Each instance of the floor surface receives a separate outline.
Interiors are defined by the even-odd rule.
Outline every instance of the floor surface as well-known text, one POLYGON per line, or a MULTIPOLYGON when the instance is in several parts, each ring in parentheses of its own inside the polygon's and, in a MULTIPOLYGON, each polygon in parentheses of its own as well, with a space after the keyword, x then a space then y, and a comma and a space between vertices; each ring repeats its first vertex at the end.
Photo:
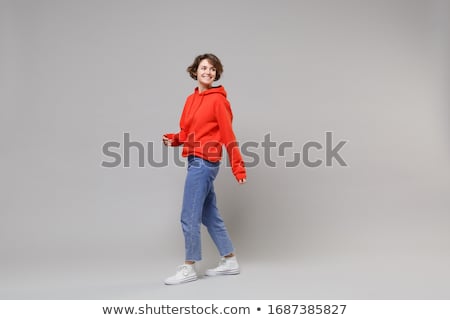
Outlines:
POLYGON ((24 299, 115 300, 139 300, 143 299, 158 300, 234 300, 238 299, 285 300, 319 300, 394 299, 399 300, 450 299, 450 257, 435 251, 407 256, 380 256, 358 255, 315 257, 311 256, 297 261, 282 261, 278 259, 274 261, 247 261, 243 256, 240 261, 242 271, 240 275, 212 277, 203 276, 205 269, 214 266, 215 261, 206 261, 198 264, 199 280, 181 285, 168 286, 163 284, 163 279, 174 272, 176 265, 169 262, 160 260, 156 263, 148 259, 97 261, 66 260, 58 263, 50 260, 13 266, 3 267, 1 274, 0 299, 24 299))

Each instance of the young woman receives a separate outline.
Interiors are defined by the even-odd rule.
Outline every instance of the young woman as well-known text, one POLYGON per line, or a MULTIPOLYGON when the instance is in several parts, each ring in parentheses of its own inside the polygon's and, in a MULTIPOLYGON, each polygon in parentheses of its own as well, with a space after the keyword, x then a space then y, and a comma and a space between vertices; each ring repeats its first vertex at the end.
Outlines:
POLYGON ((195 262, 201 260, 201 238, 200 233, 201 223, 205 225, 219 252, 222 257, 218 267, 206 271, 207 276, 239 274, 240 270, 228 232, 216 205, 216 197, 213 183, 218 173, 222 154, 222 145, 226 148, 234 176, 239 184, 246 183, 246 171, 232 127, 232 112, 223 86, 213 87, 213 82, 220 79, 223 69, 222 63, 217 56, 209 53, 197 56, 187 70, 191 77, 198 82, 194 92, 187 99, 180 120, 180 132, 163 135, 163 143, 167 146, 176 146, 183 145, 182 155, 188 159, 187 177, 186 177, 181 215, 181 223, 185 241, 185 263, 178 267, 175 274, 165 280, 165 284, 178 284, 197 280, 197 273, 195 269, 195 262))

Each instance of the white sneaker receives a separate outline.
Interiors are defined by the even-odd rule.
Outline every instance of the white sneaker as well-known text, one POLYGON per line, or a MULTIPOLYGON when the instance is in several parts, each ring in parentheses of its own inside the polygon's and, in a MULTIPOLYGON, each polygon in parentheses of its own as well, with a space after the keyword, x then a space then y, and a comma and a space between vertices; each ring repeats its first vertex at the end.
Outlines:
POLYGON ((164 283, 167 285, 171 285, 184 283, 197 280, 198 278, 195 270, 194 265, 184 264, 179 266, 178 265, 175 275, 172 276, 165 279, 164 283))
POLYGON ((236 256, 232 256, 234 257, 226 258, 222 257, 218 267, 211 269, 206 270, 205 274, 208 276, 225 275, 235 275, 240 273, 240 270, 239 265, 237 261, 236 256))

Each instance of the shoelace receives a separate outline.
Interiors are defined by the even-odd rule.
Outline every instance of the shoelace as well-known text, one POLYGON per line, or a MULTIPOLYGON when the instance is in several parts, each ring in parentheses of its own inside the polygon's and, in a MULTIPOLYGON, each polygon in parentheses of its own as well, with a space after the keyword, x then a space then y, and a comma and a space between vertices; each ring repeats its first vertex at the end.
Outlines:
POLYGON ((226 264, 226 258, 224 258, 222 257, 219 263, 219 266, 222 266, 226 264))
POLYGON ((184 276, 185 274, 185 276, 189 273, 188 271, 188 267, 185 265, 180 265, 179 267, 178 265, 177 272, 182 272, 184 276))

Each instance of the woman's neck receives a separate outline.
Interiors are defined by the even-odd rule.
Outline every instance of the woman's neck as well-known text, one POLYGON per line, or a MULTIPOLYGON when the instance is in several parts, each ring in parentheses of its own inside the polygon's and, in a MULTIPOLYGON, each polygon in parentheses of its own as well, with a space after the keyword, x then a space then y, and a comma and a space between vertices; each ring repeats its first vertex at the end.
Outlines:
POLYGON ((200 94, 201 93, 211 88, 213 86, 205 86, 201 84, 198 84, 198 89, 200 94))

